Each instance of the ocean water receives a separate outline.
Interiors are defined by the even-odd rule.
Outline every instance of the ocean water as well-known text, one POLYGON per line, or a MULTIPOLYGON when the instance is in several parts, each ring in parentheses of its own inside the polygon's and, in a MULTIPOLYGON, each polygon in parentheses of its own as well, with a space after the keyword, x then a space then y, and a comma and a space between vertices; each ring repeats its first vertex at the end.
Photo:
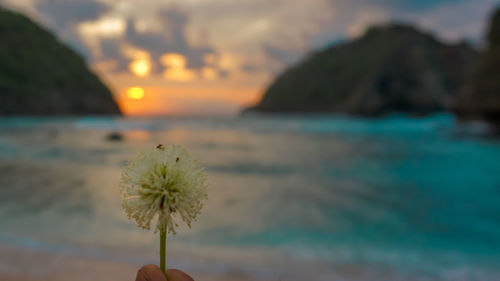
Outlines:
POLYGON ((159 144, 179 143, 187 147, 206 168, 209 175, 209 200, 200 217, 191 230, 181 229, 178 235, 167 237, 168 265, 189 270, 225 272, 242 272, 256 279, 277 280, 297 271, 310 270, 317 280, 347 280, 334 277, 347 268, 355 268, 357 272, 391 272, 390 276, 412 276, 416 280, 500 280, 500 253, 500 140, 468 135, 449 114, 415 118, 397 115, 374 119, 326 116, 292 116, 221 118, 62 118, 0 118, 0 242, 25 249, 81 255, 92 258, 133 262, 139 264, 157 261, 157 235, 139 229, 127 218, 120 205, 119 184, 121 167, 141 149, 159 144), (123 141, 109 141, 106 136, 116 131, 123 135, 123 141))

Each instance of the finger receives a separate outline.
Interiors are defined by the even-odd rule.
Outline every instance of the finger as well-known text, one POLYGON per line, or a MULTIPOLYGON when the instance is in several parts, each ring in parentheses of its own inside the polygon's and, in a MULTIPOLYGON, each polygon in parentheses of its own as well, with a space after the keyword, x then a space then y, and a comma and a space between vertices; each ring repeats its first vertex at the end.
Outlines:
POLYGON ((185 273, 179 270, 175 269, 168 269, 166 272, 166 274, 168 281, 194 281, 194 279, 185 273))
POLYGON ((137 272, 136 281, 167 281, 166 277, 158 266, 150 264, 144 266, 137 272))

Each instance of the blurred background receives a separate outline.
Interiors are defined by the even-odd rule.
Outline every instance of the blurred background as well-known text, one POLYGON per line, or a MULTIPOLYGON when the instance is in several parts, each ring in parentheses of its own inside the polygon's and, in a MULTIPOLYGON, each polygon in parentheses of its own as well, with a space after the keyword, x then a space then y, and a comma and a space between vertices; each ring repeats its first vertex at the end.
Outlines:
POLYGON ((167 267, 180 269, 201 280, 500 280, 500 2, 492 0, 359 0, 351 1, 329 0, 182 0, 0 0, 0 280, 28 281, 51 280, 134 280, 137 269, 146 263, 158 263, 158 236, 137 228, 121 208, 119 189, 121 169, 139 150, 161 144, 178 143, 186 146, 209 172, 209 201, 191 230, 185 228, 167 238, 167 267))

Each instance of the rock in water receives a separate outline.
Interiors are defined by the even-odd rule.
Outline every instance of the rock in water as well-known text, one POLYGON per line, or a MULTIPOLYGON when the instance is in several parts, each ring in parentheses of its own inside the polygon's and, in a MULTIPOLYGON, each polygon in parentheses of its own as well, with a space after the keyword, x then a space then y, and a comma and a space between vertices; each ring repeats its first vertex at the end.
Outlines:
POLYGON ((120 110, 115 102, 109 89, 89 70, 81 56, 60 42, 50 33, 23 15, 0 8, 0 115, 55 115, 90 114, 94 115, 109 114, 120 114, 120 110))
POLYGON ((118 132, 111 132, 111 133, 107 135, 106 139, 109 141, 120 142, 118 141, 123 141, 124 138, 122 134, 118 132))
POLYGON ((462 120, 478 119, 490 122, 500 128, 500 9, 496 9, 492 17, 487 35, 488 44, 484 52, 481 54, 477 72, 474 81, 474 86, 472 90, 464 95, 460 100, 456 108, 456 112, 462 120))
POLYGON ((397 111, 417 114, 424 114, 445 109, 451 106, 455 97, 466 88, 470 76, 477 57, 476 51, 465 43, 453 45, 440 42, 433 36, 422 32, 411 26, 399 24, 392 24, 370 28, 360 39, 337 45, 313 54, 303 61, 282 73, 268 88, 259 104, 248 110, 262 112, 336 112, 360 115, 377 115, 397 111))

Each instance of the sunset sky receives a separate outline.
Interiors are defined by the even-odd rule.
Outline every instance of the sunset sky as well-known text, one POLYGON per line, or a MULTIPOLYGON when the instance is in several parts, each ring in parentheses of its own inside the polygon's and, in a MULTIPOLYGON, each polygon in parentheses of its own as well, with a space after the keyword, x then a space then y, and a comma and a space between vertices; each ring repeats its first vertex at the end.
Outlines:
POLYGON ((487 17, 499 0, 272 0, 31 0, 0 0, 0 4, 24 13, 56 33, 60 39, 69 44, 85 57, 88 63, 111 88, 122 110, 128 115, 236 115, 243 107, 256 103, 272 78, 286 66, 297 61, 310 51, 361 35, 368 25, 395 20, 414 23, 426 30, 431 30, 446 40, 455 41, 465 38, 480 46, 487 17))

